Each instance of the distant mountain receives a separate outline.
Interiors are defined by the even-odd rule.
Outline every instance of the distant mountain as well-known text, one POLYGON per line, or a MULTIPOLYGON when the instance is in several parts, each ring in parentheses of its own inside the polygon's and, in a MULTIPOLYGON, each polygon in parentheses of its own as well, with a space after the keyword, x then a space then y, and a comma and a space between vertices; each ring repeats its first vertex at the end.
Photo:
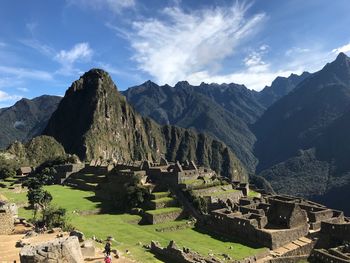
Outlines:
POLYGON ((311 73, 305 72, 304 72, 300 75, 292 74, 288 77, 278 77, 272 82, 271 86, 266 86, 263 90, 258 93, 257 92, 258 101, 267 108, 273 104, 275 102, 286 95, 291 91, 300 83, 311 75, 311 73))
POLYGON ((50 119, 44 133, 53 137, 64 146, 67 153, 74 153, 84 160, 90 160, 102 157, 106 159, 113 159, 121 161, 139 160, 147 158, 149 153, 156 160, 163 156, 172 161, 178 160, 183 161, 191 159, 237 180, 247 180, 247 175, 245 169, 232 151, 221 142, 213 139, 207 135, 197 133, 193 131, 168 125, 161 126, 148 118, 142 117, 129 105, 124 96, 120 94, 110 77, 104 70, 93 69, 83 75, 79 80, 75 81, 67 91, 64 97, 50 119))
POLYGON ((139 112, 144 116, 150 117, 161 124, 169 124, 187 128, 191 128, 201 132, 205 132, 227 144, 248 169, 253 173, 256 163, 256 159, 252 153, 252 148, 256 138, 247 126, 252 123, 263 113, 264 109, 256 100, 253 92, 241 85, 231 84, 202 84, 198 86, 193 86, 185 81, 177 83, 174 87, 168 85, 160 86, 150 81, 148 81, 141 85, 133 87, 123 92, 127 99, 135 108, 139 112))
POLYGON ((331 206, 347 209, 344 205, 336 202, 337 189, 343 189, 341 193, 349 198, 350 188, 350 163, 348 159, 350 152, 350 58, 341 52, 334 62, 329 63, 321 70, 313 74, 299 84, 295 89, 272 105, 254 125, 254 129, 257 139, 254 152, 259 161, 257 172, 269 180, 276 191, 287 193, 297 193, 304 196, 313 196, 315 200, 320 200, 331 206), (344 186, 347 190, 347 194, 344 193, 344 186))
POLYGON ((12 106, 7 108, 0 109, 0 148, 6 148, 10 144, 16 140, 24 142, 28 141, 35 136, 39 135, 46 126, 51 115, 56 109, 62 97, 44 95, 31 100, 27 99, 22 99, 12 106))

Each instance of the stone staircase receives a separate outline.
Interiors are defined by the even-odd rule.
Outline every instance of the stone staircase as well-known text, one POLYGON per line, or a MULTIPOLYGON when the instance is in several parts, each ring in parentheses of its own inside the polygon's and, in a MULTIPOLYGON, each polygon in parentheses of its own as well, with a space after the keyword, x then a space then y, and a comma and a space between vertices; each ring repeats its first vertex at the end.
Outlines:
POLYGON ((150 200, 145 203, 145 208, 147 209, 144 213, 144 221, 150 224, 154 224, 163 223, 176 220, 180 218, 183 213, 183 209, 179 207, 178 201, 173 197, 172 197, 170 191, 164 192, 152 192, 150 200))
POLYGON ((314 246, 314 241, 306 237, 302 237, 289 243, 283 246, 271 251, 270 252, 269 256, 266 257, 258 260, 257 263, 272 262, 274 262, 274 259, 279 260, 278 262, 282 262, 283 258, 289 259, 294 257, 296 258, 300 258, 304 256, 307 257, 310 253, 314 246))

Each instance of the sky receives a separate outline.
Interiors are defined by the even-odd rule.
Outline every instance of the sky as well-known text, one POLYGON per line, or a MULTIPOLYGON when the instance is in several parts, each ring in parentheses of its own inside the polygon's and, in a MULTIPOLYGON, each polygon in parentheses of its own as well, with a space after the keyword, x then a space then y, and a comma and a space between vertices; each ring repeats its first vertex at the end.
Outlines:
POLYGON ((10 106, 23 97, 32 98, 45 94, 63 96, 67 88, 85 72, 92 68, 102 68, 110 73, 119 90, 123 90, 150 80, 160 85, 167 84, 174 85, 179 81, 186 80, 195 85, 205 82, 245 84, 249 89, 261 90, 278 76, 288 76, 292 73, 300 74, 304 71, 315 72, 334 59, 339 52, 350 54, 350 0, 331 1, 327 0, 247 0, 243 1, 221 0, 35 0, 28 1, 14 0, 1 0, 0 8, 0 107, 10 106))

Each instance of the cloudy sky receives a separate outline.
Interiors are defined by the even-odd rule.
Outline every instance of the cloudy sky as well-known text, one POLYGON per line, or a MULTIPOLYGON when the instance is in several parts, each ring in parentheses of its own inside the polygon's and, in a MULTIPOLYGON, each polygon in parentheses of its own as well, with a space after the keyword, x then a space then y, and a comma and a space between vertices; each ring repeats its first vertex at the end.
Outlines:
POLYGON ((28 1, 14 0, 1 0, 0 8, 0 107, 10 106, 21 97, 32 98, 43 94, 62 95, 72 82, 84 72, 94 67, 103 68, 111 74, 119 89, 123 90, 131 86, 140 84, 149 79, 159 84, 167 83, 172 85, 181 80, 187 80, 192 84, 207 82, 227 83, 232 82, 244 84, 251 89, 260 90, 277 76, 286 76, 304 71, 317 71, 326 63, 333 60, 338 52, 350 53, 350 0, 331 1, 327 0, 257 0, 253 1, 211 0, 35 0, 28 1))

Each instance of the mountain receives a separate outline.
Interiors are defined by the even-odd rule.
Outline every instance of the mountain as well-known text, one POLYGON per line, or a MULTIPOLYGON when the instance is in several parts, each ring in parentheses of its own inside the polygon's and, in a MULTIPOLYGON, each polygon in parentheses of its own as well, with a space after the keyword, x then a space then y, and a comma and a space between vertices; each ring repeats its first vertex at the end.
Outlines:
POLYGON ((149 152, 156 161, 163 155, 170 161, 191 159, 201 164, 209 166, 215 170, 233 178, 241 180, 247 178, 245 170, 232 151, 221 142, 203 134, 199 134, 194 131, 168 125, 161 126, 150 119, 140 116, 128 103, 125 97, 120 94, 110 77, 104 70, 94 69, 86 73, 78 80, 74 82, 66 92, 57 109, 52 115, 43 134, 53 137, 64 146, 67 153, 74 153, 84 160, 90 160, 100 158, 124 161, 146 159, 149 152))
POLYGON ((272 82, 271 86, 267 86, 262 90, 258 93, 257 92, 258 101, 267 108, 273 104, 275 102, 286 95, 291 91, 300 83, 311 75, 311 73, 305 72, 304 71, 301 75, 293 74, 286 78, 287 77, 278 77, 272 82))
POLYGON ((56 109, 62 97, 44 95, 31 100, 27 99, 22 99, 10 107, 1 109, 0 112, 0 148, 6 148, 10 144, 16 140, 25 142, 40 134, 46 126, 51 115, 56 109))
POLYGON ((256 171, 269 180, 276 191, 286 193, 291 193, 311 197, 317 200, 321 200, 328 205, 335 207, 342 208, 350 212, 350 207, 344 208, 344 204, 336 202, 338 193, 341 186, 343 195, 349 196, 343 192, 345 187, 349 194, 350 186, 350 165, 347 157, 350 153, 349 143, 350 139, 350 58, 341 52, 334 62, 329 63, 321 70, 313 74, 303 81, 287 95, 272 105, 254 125, 253 129, 257 138, 254 152, 259 161, 256 171))
POLYGON ((65 157, 67 156, 64 149, 62 145, 57 142, 54 138, 47 136, 37 136, 25 143, 17 141, 13 143, 7 148, 5 152, 0 152, 0 157, 5 156, 6 159, 14 161, 18 166, 37 166, 48 160, 52 160, 59 157, 65 157))
POLYGON ((198 86, 192 86, 188 82, 184 81, 178 83, 173 87, 168 85, 160 86, 148 80, 144 84, 130 88, 123 93, 127 99, 135 108, 139 112, 144 116, 150 117, 161 124, 169 124, 192 129, 209 134, 215 138, 225 142, 233 151, 250 172, 254 171, 257 160, 252 153, 252 149, 256 138, 247 126, 252 123, 263 113, 264 109, 256 100, 253 92, 241 85, 233 84, 202 84, 198 86))

